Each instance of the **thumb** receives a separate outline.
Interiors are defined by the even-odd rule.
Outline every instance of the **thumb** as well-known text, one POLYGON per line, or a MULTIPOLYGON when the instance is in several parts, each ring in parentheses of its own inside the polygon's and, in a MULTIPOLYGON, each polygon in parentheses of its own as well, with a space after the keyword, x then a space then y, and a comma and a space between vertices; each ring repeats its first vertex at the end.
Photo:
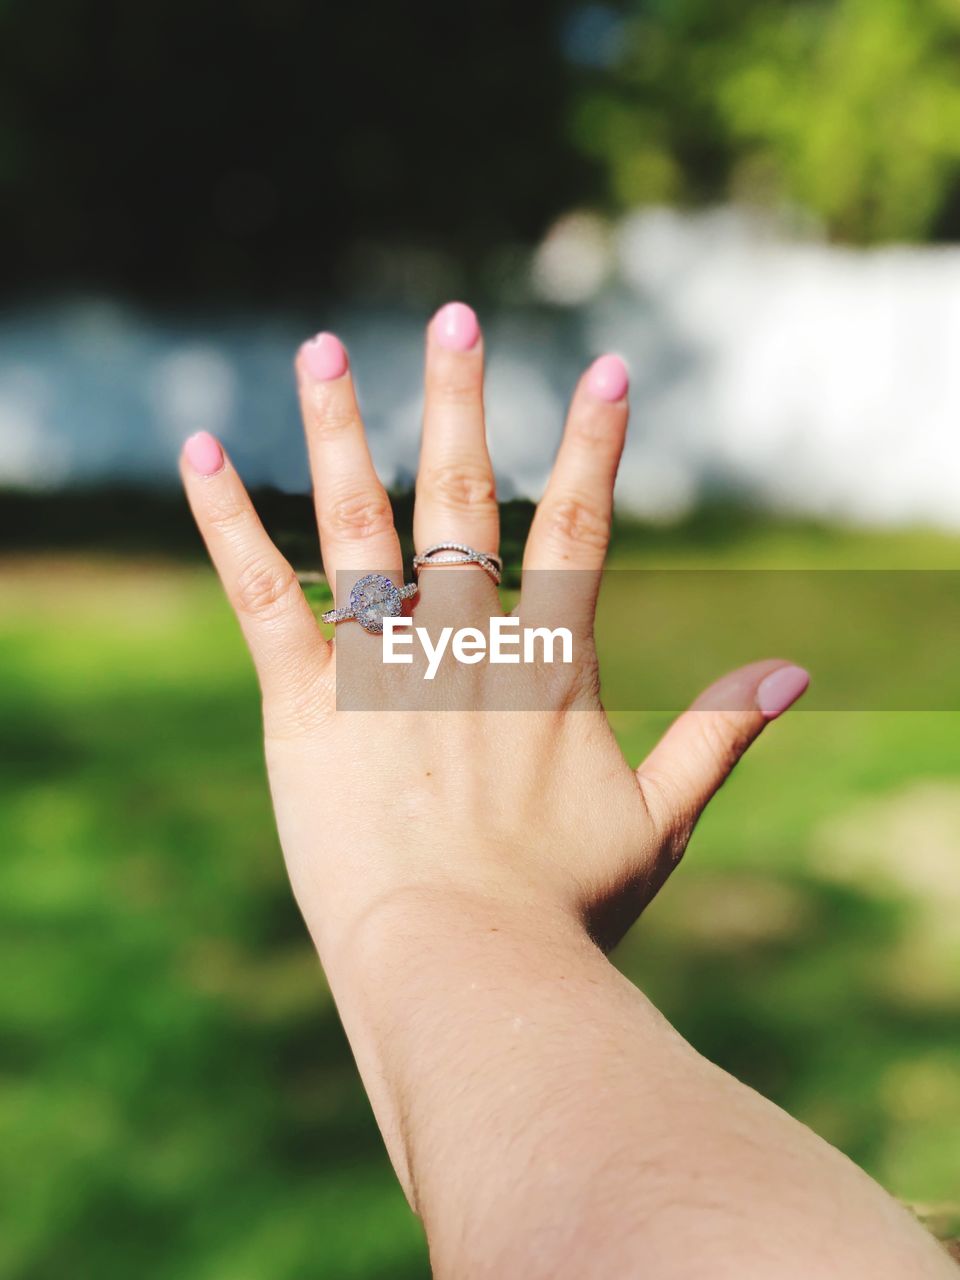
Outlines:
POLYGON ((765 660, 737 669, 714 683, 673 723, 636 772, 655 830, 674 847, 679 857, 703 809, 765 726, 789 708, 806 690, 810 677, 804 669, 778 660, 765 660))

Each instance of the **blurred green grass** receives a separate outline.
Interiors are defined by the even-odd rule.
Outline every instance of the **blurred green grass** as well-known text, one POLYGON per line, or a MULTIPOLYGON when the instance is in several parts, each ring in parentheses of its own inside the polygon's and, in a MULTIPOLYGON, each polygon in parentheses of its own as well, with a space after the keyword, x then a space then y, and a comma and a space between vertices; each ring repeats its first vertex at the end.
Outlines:
MULTIPOLYGON (((0 563, 0 842, 0 955, 6 980, 0 987, 0 1274, 29 1280, 73 1277, 226 1280, 427 1276, 426 1253, 387 1163, 328 993, 286 886, 262 771, 257 693, 242 642, 207 568, 157 560, 45 556, 0 563)), ((711 808, 680 871, 616 957, 699 1049, 812 1125, 906 1200, 946 1224, 960 1182, 960 715, 796 712, 769 730, 711 808)), ((615 565, 953 567, 960 562, 960 542, 931 534, 875 535, 764 523, 720 536, 713 525, 675 536, 620 529, 615 565)), ((628 756, 639 760, 667 718, 631 712, 614 718, 628 756)))

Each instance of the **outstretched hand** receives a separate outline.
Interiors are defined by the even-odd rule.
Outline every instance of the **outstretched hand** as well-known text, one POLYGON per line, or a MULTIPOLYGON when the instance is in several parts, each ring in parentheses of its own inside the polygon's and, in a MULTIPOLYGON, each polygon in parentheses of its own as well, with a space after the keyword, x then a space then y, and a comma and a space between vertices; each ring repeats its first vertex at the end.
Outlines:
MULTIPOLYGON (((628 420, 627 371, 618 356, 598 358, 578 382, 557 459, 526 543, 518 616, 522 627, 566 625, 573 633, 573 662, 535 671, 445 664, 428 685, 420 669, 383 664, 381 642, 354 622, 340 623, 335 641, 325 639, 290 566, 267 537, 236 471, 211 436, 194 436, 184 449, 183 475, 191 506, 252 652, 262 686, 269 775, 281 838, 295 892, 318 942, 351 925, 389 894, 450 888, 499 896, 513 885, 580 918, 605 946, 615 941, 648 903, 680 857, 703 808, 761 729, 804 691, 806 674, 780 661, 762 661, 724 677, 680 717, 637 770, 625 761, 600 706, 593 635, 595 597, 610 535, 614 483, 628 420), (527 701, 516 685, 516 714, 504 714, 505 674, 541 682, 538 701, 527 701), (366 711, 345 711, 351 689, 363 691, 366 711)), ((296 364, 325 572, 341 606, 356 579, 375 570, 403 583, 403 566, 390 503, 371 461, 346 352, 336 337, 323 333, 300 349, 296 364)), ((500 537, 494 475, 484 435, 482 338, 473 311, 458 302, 443 308, 428 326, 423 433, 413 530, 418 550, 447 539, 496 554, 500 537)), ((413 612, 417 627, 474 626, 484 632, 502 611, 495 583, 481 566, 423 569, 413 612)))

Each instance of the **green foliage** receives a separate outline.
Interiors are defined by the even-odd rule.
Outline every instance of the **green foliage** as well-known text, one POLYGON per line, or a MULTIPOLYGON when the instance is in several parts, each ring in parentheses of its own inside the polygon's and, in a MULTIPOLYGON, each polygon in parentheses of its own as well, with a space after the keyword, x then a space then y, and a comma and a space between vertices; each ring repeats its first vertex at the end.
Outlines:
POLYGON ((610 76, 584 96, 574 123, 574 137, 607 165, 613 194, 622 204, 731 196, 754 202, 797 205, 817 216, 833 236, 858 243, 919 239, 956 230, 952 206, 960 189, 960 4, 955 0, 816 0, 736 4, 689 0, 681 4, 628 4, 622 60, 610 76))

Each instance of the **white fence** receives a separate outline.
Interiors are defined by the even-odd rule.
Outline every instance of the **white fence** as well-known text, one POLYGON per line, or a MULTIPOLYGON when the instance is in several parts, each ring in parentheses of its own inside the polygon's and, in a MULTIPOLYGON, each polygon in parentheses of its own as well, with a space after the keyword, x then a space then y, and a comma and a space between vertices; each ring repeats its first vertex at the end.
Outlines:
MULTIPOLYGON (((681 513, 706 492, 732 492, 780 509, 872 522, 918 522, 960 528, 960 249, 885 249, 867 253, 781 239, 729 209, 690 217, 656 209, 635 214, 614 228, 580 216, 555 226, 532 262, 528 302, 484 319, 489 357, 488 403, 492 449, 504 490, 537 496, 558 436, 566 397, 588 357, 609 348, 626 356, 633 375, 633 421, 618 495, 623 506, 656 517, 681 513)), ((286 316, 151 318, 102 301, 73 302, 6 312, 0 319, 0 483, 41 487, 111 477, 173 483, 175 450, 183 436, 201 426, 222 434, 249 480, 303 489, 306 471, 293 391, 290 359, 310 326, 286 316)), ((313 327, 335 328, 348 342, 378 463, 388 482, 414 470, 419 418, 423 315, 343 308, 311 317, 313 327)))

